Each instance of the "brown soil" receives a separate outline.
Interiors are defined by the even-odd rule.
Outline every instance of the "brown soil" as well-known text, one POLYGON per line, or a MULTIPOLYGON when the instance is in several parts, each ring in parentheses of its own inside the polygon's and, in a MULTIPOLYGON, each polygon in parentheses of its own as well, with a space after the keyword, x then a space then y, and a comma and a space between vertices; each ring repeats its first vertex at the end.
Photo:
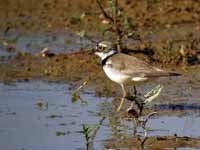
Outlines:
MULTIPOLYGON (((195 64, 199 63, 200 55, 200 47, 199 43, 200 39, 200 4, 198 1, 190 0, 170 0, 166 1, 160 0, 139 0, 141 1, 133 0, 127 0, 125 1, 120 1, 119 5, 124 12, 133 28, 129 31, 140 37, 139 41, 133 44, 133 40, 127 44, 131 49, 136 50, 152 49, 154 53, 150 55, 152 61, 153 60, 165 64, 181 65, 190 64, 195 64)), ((81 1, 83 0, 76 0, 72 1, 68 0, 43 0, 39 3, 35 0, 28 1, 24 0, 0 0, 0 16, 1 20, 0 27, 1 31, 7 32, 19 30, 23 32, 45 32, 61 30, 76 33, 84 30, 87 34, 93 37, 96 33, 100 38, 104 30, 108 28, 112 24, 103 24, 104 17, 102 17, 101 12, 95 0, 81 1)), ((105 39, 115 39, 114 34, 106 34, 105 39)), ((108 11, 108 2, 105 0, 103 3, 104 8, 108 11)))
MULTIPOLYGON (((32 55, 25 53, 19 52, 14 58, 10 59, 8 63, 0 64, 0 69, 2 73, 0 75, 0 81, 5 81, 3 82, 8 83, 11 81, 16 81, 18 80, 27 81, 31 79, 41 79, 51 81, 71 81, 79 84, 90 78, 90 82, 88 82, 89 87, 95 88, 96 94, 101 96, 104 95, 108 96, 113 95, 121 96, 120 86, 114 83, 107 78, 101 67, 100 60, 97 56, 94 55, 92 51, 88 50, 89 51, 80 51, 79 53, 71 54, 59 54, 52 57, 44 57, 40 55, 32 55)), ((198 65, 195 70, 195 68, 187 70, 179 70, 184 75, 178 78, 166 79, 158 81, 154 81, 147 84, 138 85, 140 91, 142 92, 146 91, 148 87, 152 88, 152 82, 154 85, 161 83, 169 90, 167 94, 161 99, 167 99, 163 101, 173 101, 174 104, 176 101, 168 99, 167 95, 174 95, 174 91, 176 93, 174 99, 183 103, 188 101, 188 99, 192 99, 190 95, 192 95, 195 91, 199 89, 199 77, 200 75, 199 70, 198 65), (190 92, 187 91, 191 88, 191 83, 194 90, 190 90, 190 92)), ((175 67, 171 66, 163 69, 170 70, 175 70, 175 67)), ((195 94, 195 98, 198 98, 198 94, 195 94)), ((154 65, 160 65, 155 63, 154 63, 154 65)), ((193 102, 193 100, 190 101, 193 102)))
POLYGON ((122 135, 120 137, 106 140, 104 143, 104 147, 107 149, 141 149, 156 150, 172 149, 181 148, 199 148, 200 144, 200 140, 198 139, 187 137, 168 136, 160 137, 148 137, 143 146, 142 148, 141 142, 139 139, 135 138, 131 138, 125 137, 122 135))

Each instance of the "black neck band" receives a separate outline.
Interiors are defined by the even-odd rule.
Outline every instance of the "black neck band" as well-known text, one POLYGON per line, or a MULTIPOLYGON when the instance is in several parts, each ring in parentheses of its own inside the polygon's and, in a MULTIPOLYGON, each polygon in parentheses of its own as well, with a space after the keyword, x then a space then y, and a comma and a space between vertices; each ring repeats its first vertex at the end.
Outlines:
POLYGON ((101 61, 101 65, 104 66, 105 65, 107 60, 114 55, 118 53, 116 52, 108 56, 101 61))

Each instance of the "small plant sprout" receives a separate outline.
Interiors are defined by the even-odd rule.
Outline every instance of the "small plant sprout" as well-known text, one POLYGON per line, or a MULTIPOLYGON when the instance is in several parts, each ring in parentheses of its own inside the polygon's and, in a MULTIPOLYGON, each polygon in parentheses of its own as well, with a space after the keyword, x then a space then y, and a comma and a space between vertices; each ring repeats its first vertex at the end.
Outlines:
POLYGON ((85 105, 86 103, 87 105, 87 101, 83 100, 80 95, 80 93, 79 93, 82 88, 87 85, 87 84, 90 79, 88 79, 84 81, 72 94, 72 99, 71 97, 72 102, 76 102, 76 101, 80 100, 81 104, 85 105))
POLYGON ((70 22, 73 24, 77 24, 81 21, 81 17, 79 16, 73 16, 70 18, 70 22))
POLYGON ((98 124, 89 125, 87 124, 83 124, 82 126, 82 130, 81 134, 82 132, 84 136, 86 141, 86 149, 89 150, 89 149, 93 150, 93 143, 98 131, 100 128, 100 127, 103 123, 103 121, 107 118, 104 116, 102 116, 99 121, 98 124))
POLYGON ((40 110, 48 110, 48 102, 46 102, 42 100, 38 100, 36 104, 37 108, 40 110))
POLYGON ((66 133, 61 131, 57 131, 56 134, 58 136, 65 136, 66 134, 66 133))
POLYGON ((110 32, 116 34, 115 38, 116 36, 115 42, 117 46, 117 50, 120 51, 121 51, 123 47, 122 42, 123 39, 129 37, 128 35, 130 32, 131 31, 135 30, 133 27, 133 26, 129 20, 127 15, 125 13, 122 8, 119 7, 118 2, 119 4, 118 0, 108 0, 108 11, 103 7, 102 2, 99 1, 101 0, 96 0, 97 3, 100 9, 102 14, 110 23, 108 28, 104 30, 103 35, 104 36, 106 32, 110 32))
POLYGON ((99 125, 97 124, 92 125, 90 126, 86 124, 83 124, 82 127, 82 132, 85 138, 86 142, 86 146, 87 150, 89 149, 91 141, 92 135, 93 135, 95 130, 97 129, 99 125))
POLYGON ((81 37, 79 38, 83 38, 87 36, 87 34, 85 30, 81 30, 80 32, 77 32, 77 35, 81 37))
POLYGON ((81 101, 79 102, 83 105, 86 105, 87 103, 87 101, 83 100, 80 95, 79 92, 74 92, 72 95, 71 102, 72 100, 72 104, 73 103, 77 101, 81 101))

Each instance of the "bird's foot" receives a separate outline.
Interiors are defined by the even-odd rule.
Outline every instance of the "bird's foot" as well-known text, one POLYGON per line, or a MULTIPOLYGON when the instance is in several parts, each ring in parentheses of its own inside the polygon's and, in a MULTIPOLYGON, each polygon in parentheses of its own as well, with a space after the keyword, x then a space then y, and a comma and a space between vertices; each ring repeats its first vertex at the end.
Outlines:
POLYGON ((121 109, 124 103, 125 99, 125 98, 124 96, 121 100, 120 104, 117 110, 118 113, 121 109))
POLYGON ((117 109, 117 112, 120 112, 121 108, 119 106, 117 109))

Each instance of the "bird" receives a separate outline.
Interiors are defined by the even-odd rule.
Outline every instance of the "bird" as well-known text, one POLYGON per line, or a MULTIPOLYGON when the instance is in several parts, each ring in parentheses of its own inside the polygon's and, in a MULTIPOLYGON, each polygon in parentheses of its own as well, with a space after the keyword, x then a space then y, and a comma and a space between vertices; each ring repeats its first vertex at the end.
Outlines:
POLYGON ((117 111, 120 111, 122 107, 126 97, 126 94, 125 85, 129 83, 133 83, 134 84, 139 82, 143 82, 155 78, 171 76, 178 76, 182 74, 175 72, 169 72, 159 68, 153 66, 145 61, 133 56, 120 52, 119 53, 112 42, 106 41, 102 41, 98 43, 97 42, 95 49, 95 55, 99 56, 101 59, 101 67, 102 65, 104 71, 108 78, 114 82, 119 84, 121 87, 123 94, 120 104, 117 109, 117 111))

